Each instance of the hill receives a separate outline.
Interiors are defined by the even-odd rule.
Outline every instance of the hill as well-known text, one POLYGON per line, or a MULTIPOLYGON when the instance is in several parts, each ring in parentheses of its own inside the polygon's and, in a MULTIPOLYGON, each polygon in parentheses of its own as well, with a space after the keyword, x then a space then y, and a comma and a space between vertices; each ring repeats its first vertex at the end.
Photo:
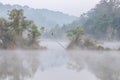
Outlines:
POLYGON ((4 4, 0 3, 0 16, 3 17, 7 18, 8 16, 7 15, 8 11, 15 8, 19 9, 23 9, 24 11, 24 13, 27 18, 32 20, 36 22, 35 23, 39 26, 44 26, 48 28, 51 28, 58 24, 59 25, 67 24, 72 22, 73 21, 77 19, 77 17, 68 15, 69 14, 65 14, 61 12, 57 12, 46 9, 37 9, 31 8, 27 6, 14 5, 4 4))

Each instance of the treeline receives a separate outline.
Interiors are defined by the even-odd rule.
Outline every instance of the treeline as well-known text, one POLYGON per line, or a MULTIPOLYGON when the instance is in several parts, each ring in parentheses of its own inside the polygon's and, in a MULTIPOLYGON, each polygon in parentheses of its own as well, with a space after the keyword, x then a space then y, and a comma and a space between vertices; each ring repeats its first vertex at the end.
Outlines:
POLYGON ((79 19, 71 23, 72 24, 63 25, 61 29, 59 29, 60 31, 57 31, 60 32, 61 30, 62 33, 62 34, 67 32, 68 31, 72 29, 74 29, 80 26, 81 27, 85 30, 84 31, 85 35, 90 36, 96 39, 107 40, 114 40, 112 39, 119 40, 120 38, 120 0, 101 0, 99 4, 97 4, 95 8, 92 9, 86 13, 82 14, 79 18, 79 19))
POLYGON ((0 17, 0 48, 3 49, 13 49, 17 48, 26 49, 38 49, 40 48, 38 39, 39 39, 44 29, 44 27, 41 27, 41 29, 38 29, 38 28, 34 23, 32 20, 27 20, 26 17, 25 17, 22 9, 14 9, 10 11, 8 11, 8 14, 9 18, 7 19, 3 19, 5 18, 0 17))
POLYGON ((101 0, 99 4, 96 5, 96 7, 87 13, 82 16, 87 19, 86 20, 86 21, 84 25, 83 25, 85 30, 86 30, 87 33, 92 35, 96 38, 101 39, 105 39, 109 40, 116 39, 120 39, 120 32, 119 34, 120 30, 120 0, 101 0))
MULTIPOLYGON (((101 0, 95 7, 86 13, 82 14, 79 18, 78 20, 71 22, 73 23, 67 24, 66 24, 61 27, 57 25, 48 33, 50 33, 57 38, 64 38, 65 34, 66 36, 66 37, 70 39, 70 43, 67 48, 68 49, 82 49, 99 50, 110 50, 109 48, 105 48, 97 43, 98 41, 102 40, 102 41, 106 40, 109 41, 116 40, 120 40, 120 0, 101 0)), ((118 48, 117 50, 119 50, 118 48)))

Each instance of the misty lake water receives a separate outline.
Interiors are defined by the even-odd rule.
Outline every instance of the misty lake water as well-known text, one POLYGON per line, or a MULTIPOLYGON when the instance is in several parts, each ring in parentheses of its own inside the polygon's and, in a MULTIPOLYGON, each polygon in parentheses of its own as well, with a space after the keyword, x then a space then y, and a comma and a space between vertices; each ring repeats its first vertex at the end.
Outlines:
MULTIPOLYGON (((120 77, 118 74, 120 74, 120 58, 119 51, 81 51, 75 50, 69 51, 65 50, 62 46, 64 46, 64 47, 68 45, 68 43, 63 41, 59 41, 60 44, 57 43, 59 42, 48 40, 42 40, 40 44, 47 47, 49 49, 41 51, 37 50, 37 51, 32 50, 28 51, 17 50, 13 51, 1 51, 0 58, 1 62, 0 63, 0 74, 3 74, 0 77, 9 76, 14 76, 12 75, 17 74, 20 76, 29 75, 27 74, 31 75, 31 73, 33 73, 31 79, 27 79, 26 77, 26 80, 99 80, 101 78, 108 78, 108 74, 110 77, 111 75, 114 80, 118 80, 113 78, 118 76, 120 77), (35 72, 31 70, 35 70, 36 68, 36 71, 35 72), (11 53, 16 53, 14 54, 9 54, 11 53), (3 54, 6 53, 7 53, 7 55, 3 54), (10 75, 8 74, 9 72, 10 74, 10 75), (4 68, 4 72, 3 70, 4 68), (18 58, 15 58, 16 57, 18 58)), ((120 43, 116 42, 114 43, 105 43, 101 44, 104 45, 106 47, 116 48, 120 46, 120 43)), ((7 79, 9 80, 9 78, 7 79)))
POLYGON ((48 47, 48 51, 45 51, 45 54, 44 52, 39 56, 41 56, 40 61, 42 61, 42 63, 41 69, 40 68, 37 72, 34 77, 34 80, 41 80, 39 79, 46 80, 82 80, 80 79, 85 80, 96 80, 96 78, 93 74, 88 71, 90 70, 84 69, 79 72, 73 68, 74 69, 70 69, 68 64, 69 62, 69 56, 68 58, 69 54, 68 53, 61 45, 65 46, 64 47, 68 45, 69 44, 63 41, 59 41, 59 43, 55 41, 44 41, 46 42, 42 42, 41 44, 48 47), (42 68, 43 69, 45 70, 43 71, 41 71, 42 68))

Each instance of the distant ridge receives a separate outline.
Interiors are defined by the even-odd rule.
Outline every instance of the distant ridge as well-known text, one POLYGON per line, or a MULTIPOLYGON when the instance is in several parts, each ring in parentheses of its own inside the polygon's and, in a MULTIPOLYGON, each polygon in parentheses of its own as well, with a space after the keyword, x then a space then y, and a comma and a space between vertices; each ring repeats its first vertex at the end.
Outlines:
POLYGON ((31 8, 27 6, 13 5, 8 4, 4 4, 0 3, 0 16, 5 18, 9 17, 7 16, 8 10, 10 10, 16 8, 21 9, 25 10, 24 11, 25 16, 29 19, 34 20, 35 23, 39 26, 44 26, 48 28, 51 28, 58 24, 61 25, 70 23, 77 19, 77 17, 68 15, 69 14, 65 14, 61 12, 48 10, 49 9, 37 9, 31 8))

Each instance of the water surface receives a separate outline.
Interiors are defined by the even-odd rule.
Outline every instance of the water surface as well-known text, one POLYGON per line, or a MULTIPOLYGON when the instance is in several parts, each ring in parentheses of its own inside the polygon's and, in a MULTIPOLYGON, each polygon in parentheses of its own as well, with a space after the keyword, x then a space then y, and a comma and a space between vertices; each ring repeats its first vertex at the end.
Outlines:
MULTIPOLYGON (((118 80, 116 79, 120 77, 120 58, 119 51, 83 51, 73 50, 67 51, 65 48, 58 44, 58 42, 46 40, 41 42, 41 45, 45 46, 49 49, 41 51, 39 50, 29 50, 25 51, 21 50, 7 51, 1 51, 0 54, 0 78, 3 80, 6 78, 9 80, 100 80, 118 80)), ((68 44, 68 43, 63 41, 59 41, 59 43, 63 45, 63 46, 67 46, 68 44)), ((106 43, 106 45, 111 46, 114 44, 112 43, 106 43)), ((117 46, 119 46, 118 43, 117 46)))

